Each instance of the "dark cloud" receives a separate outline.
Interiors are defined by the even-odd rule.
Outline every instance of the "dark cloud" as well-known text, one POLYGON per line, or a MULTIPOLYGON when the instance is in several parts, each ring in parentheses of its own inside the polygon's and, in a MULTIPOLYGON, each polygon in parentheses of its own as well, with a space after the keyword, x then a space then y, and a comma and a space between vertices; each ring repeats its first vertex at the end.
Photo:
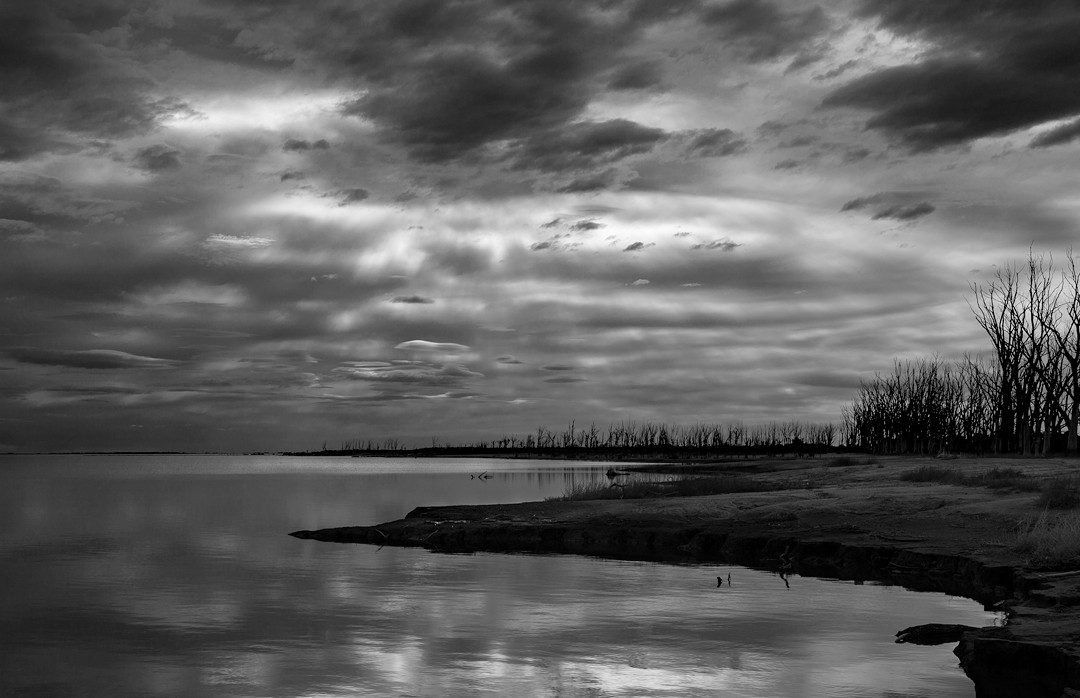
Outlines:
POLYGON ((887 207, 874 213, 871 220, 889 219, 902 220, 911 220, 928 215, 934 211, 935 207, 927 202, 922 202, 909 206, 903 206, 897 205, 887 207))
POLYGON ((568 364, 548 364, 541 367, 543 370, 552 371, 570 371, 576 368, 574 365, 568 364))
POLYGON ((47 150, 68 149, 89 139, 113 139, 149 132, 162 117, 183 109, 184 105, 175 99, 155 95, 154 84, 147 75, 112 46, 106 33, 81 31, 75 20, 89 9, 76 3, 43 3, 5 3, 0 10, 0 84, 4 84, 4 107, 0 112, 0 149, 5 159, 22 159, 47 150), (28 135, 19 146, 15 140, 20 134, 28 135))
POLYGON ((512 355, 502 355, 495 358, 496 363, 507 365, 519 365, 525 363, 512 355))
POLYGON ((654 61, 641 61, 618 68, 612 75, 608 83, 609 88, 615 90, 648 90, 656 88, 661 85, 662 80, 660 66, 654 61))
POLYGON ((390 301, 394 303, 413 304, 431 304, 435 302, 433 299, 416 295, 411 295, 407 296, 396 296, 390 301))
POLYGON ((1060 125, 1038 136, 1030 142, 1030 146, 1034 148, 1040 148, 1053 146, 1071 142, 1080 138, 1080 118, 1064 124, 1060 125))
POLYGON ((840 210, 844 212, 869 208, 874 209, 871 216, 871 220, 891 219, 903 221, 912 220, 928 215, 937 209, 927 201, 911 201, 916 194, 901 192, 882 192, 877 194, 850 200, 844 203, 840 210))
POLYGON ((631 244, 624 248, 623 252, 633 252, 640 251, 646 248, 645 243, 638 241, 631 244))
POLYGON ((932 43, 933 47, 920 62, 879 70, 845 84, 824 98, 823 106, 864 109, 874 113, 865 124, 916 152, 963 144, 982 137, 1000 135, 1080 113, 1080 46, 1075 39, 1080 33, 1080 6, 1074 3, 1019 0, 1004 0, 990 4, 959 1, 897 3, 886 0, 866 0, 861 7, 865 16, 878 19, 885 28, 932 43))
POLYGON ((553 384, 570 384, 574 383, 587 382, 584 378, 572 376, 558 376, 546 379, 542 382, 553 384))
POLYGON ((729 252, 734 250, 741 246, 741 243, 737 243, 726 238, 714 240, 707 243, 695 244, 690 248, 696 250, 719 250, 723 252, 729 252))
POLYGON ((138 167, 149 172, 155 173, 179 169, 182 165, 180 158, 180 151, 165 144, 156 144, 138 150, 135 155, 135 161, 138 167))
POLYGON ((171 360, 130 354, 122 351, 101 349, 73 351, 51 350, 32 348, 17 348, 7 352, 10 357, 22 363, 88 369, 117 369, 162 368, 173 366, 177 363, 171 360))
MULTIPOLYGON (((790 55, 802 54, 821 36, 829 29, 829 21, 823 10, 817 5, 795 9, 780 6, 767 0, 734 0, 736 1, 710 7, 702 11, 701 18, 705 24, 715 28, 723 41, 740 49, 750 61, 758 62, 769 61, 790 55)), ((804 65, 814 61, 804 58, 804 65)))
POLYGON ((655 86, 659 77, 653 61, 629 54, 629 47, 647 24, 663 20, 645 13, 636 14, 614 4, 603 11, 586 2, 519 3, 509 9, 489 2, 470 1, 451 3, 366 3, 354 9, 336 8, 335 26, 320 25, 305 36, 303 49, 334 72, 363 88, 362 96, 344 105, 344 113, 370 120, 387 140, 404 145, 415 159, 443 163, 464 156, 484 156, 488 145, 530 149, 536 147, 536 134, 560 136, 580 129, 577 123, 598 91, 609 85, 614 89, 645 89, 655 86), (404 13, 414 19, 402 21, 402 7, 418 8, 404 13))
POLYGON ((746 150, 747 144, 745 140, 732 130, 721 128, 712 128, 686 131, 679 134, 679 138, 685 142, 684 152, 689 156, 696 157, 721 157, 736 154, 746 150))
POLYGON ((602 223, 599 223, 593 220, 580 220, 569 226, 570 231, 580 232, 596 230, 604 227, 602 223))
POLYGON ((812 79, 816 81, 821 81, 833 79, 838 77, 849 70, 850 70, 858 65, 858 61, 853 59, 852 59, 838 65, 818 75, 814 75, 812 79))
POLYGON ((508 61, 496 60, 480 51, 457 48, 403 66, 392 82, 373 85, 368 94, 347 106, 346 113, 362 116, 380 125, 389 134, 409 147, 416 157, 430 161, 443 161, 460 156, 488 142, 518 136, 567 122, 583 110, 589 97, 578 82, 584 75, 584 51, 568 42, 555 41, 551 45, 532 46, 508 61))
POLYGON ((352 188, 339 191, 338 195, 343 205, 364 201, 370 197, 370 192, 362 188, 352 188))
POLYGON ((320 139, 312 142, 306 140, 288 139, 283 143, 282 150, 288 152, 315 150, 322 150, 329 149, 330 145, 328 141, 324 139, 320 139))
POLYGON ((614 169, 608 169, 603 171, 575 178, 555 190, 558 193, 589 193, 619 188, 625 179, 620 172, 614 169))
POLYGON ((549 131, 538 132, 524 140, 514 156, 518 168, 557 172, 588 170, 607 165, 634 155, 647 153, 668 136, 662 129, 646 127, 626 119, 613 119, 600 122, 581 122, 549 131))
POLYGON ((280 181, 283 182, 293 180, 301 180, 306 179, 305 173, 298 171, 286 171, 280 175, 280 181))

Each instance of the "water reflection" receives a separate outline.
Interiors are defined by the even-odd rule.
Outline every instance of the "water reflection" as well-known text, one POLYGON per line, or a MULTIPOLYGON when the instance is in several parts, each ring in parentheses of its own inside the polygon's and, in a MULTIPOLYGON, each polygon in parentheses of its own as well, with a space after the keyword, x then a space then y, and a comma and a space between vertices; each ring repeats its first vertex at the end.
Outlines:
POLYGON ((584 478, 604 478, 605 467, 480 462, 357 464, 355 460, 129 458, 125 459, 0 459, 0 695, 99 696, 451 696, 484 694, 526 696, 777 696, 906 695, 970 696, 974 692, 946 647, 894 645, 892 632, 921 622, 991 623, 993 618, 969 601, 870 585, 861 587, 794 576, 786 583, 775 575, 728 567, 685 567, 552 556, 438 555, 419 550, 321 544, 285 536, 293 529, 376 522, 400 516, 417 504, 539 499, 584 478), (484 470, 493 478, 479 482, 468 475, 484 470))

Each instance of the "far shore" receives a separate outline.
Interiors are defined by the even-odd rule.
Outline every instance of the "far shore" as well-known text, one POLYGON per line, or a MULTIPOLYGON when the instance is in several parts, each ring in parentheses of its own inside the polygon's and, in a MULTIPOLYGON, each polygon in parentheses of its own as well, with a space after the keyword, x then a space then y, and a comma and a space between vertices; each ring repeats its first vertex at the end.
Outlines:
POLYGON ((1080 695, 1080 560, 1076 557, 1080 509, 1052 510, 1041 508, 1048 482, 1076 484, 1080 460, 1045 458, 975 458, 881 457, 824 455, 814 458, 738 458, 725 461, 630 464, 621 468, 686 477, 711 474, 739 475, 774 489, 711 495, 539 502, 509 505, 419 507, 400 520, 377 525, 294 532, 295 537, 323 541, 423 547, 444 552, 490 551, 576 554, 685 563, 722 561, 788 574, 891 583, 969 597, 1008 614, 1007 626, 964 632, 955 651, 981 698, 1080 695), (1053 555, 1026 542, 1040 532, 1064 537, 1067 552, 1053 555), (933 477, 921 482, 909 474, 917 470, 933 477))

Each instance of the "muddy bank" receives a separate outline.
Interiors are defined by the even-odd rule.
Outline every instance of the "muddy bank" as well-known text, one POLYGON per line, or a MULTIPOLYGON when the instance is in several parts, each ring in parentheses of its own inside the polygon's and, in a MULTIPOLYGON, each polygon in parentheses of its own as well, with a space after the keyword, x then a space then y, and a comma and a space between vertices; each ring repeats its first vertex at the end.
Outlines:
MULTIPOLYGON (((692 563, 699 562, 737 564, 782 573, 890 583, 968 597, 1009 613, 1008 627, 965 632, 955 651, 981 698, 1080 695, 1080 571, 1040 568, 1013 551, 1017 522, 1035 513, 1035 493, 900 481, 899 476, 922 462, 884 458, 880 462, 835 467, 813 460, 754 464, 752 477, 785 483, 785 490, 698 497, 416 508, 403 519, 373 526, 345 527, 292 533, 297 537, 331 542, 422 547, 452 553, 483 551, 580 554, 612 558, 692 563)), ((1061 461, 974 461, 936 463, 972 473, 1007 464, 1041 478, 1068 471, 1073 465, 1061 461)))

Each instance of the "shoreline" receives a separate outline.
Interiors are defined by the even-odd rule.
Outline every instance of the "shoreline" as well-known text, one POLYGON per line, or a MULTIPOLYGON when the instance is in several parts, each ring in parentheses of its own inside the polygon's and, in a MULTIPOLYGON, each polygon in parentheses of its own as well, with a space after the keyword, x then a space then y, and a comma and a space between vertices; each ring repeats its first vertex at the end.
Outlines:
POLYGON ((559 553, 679 563, 724 563, 807 576, 891 583, 922 591, 940 591, 973 599, 1008 614, 1007 626, 966 631, 954 651, 981 698, 1080 695, 1080 569, 1039 566, 1013 550, 1018 522, 1037 516, 1037 493, 900 480, 899 474, 930 464, 973 476, 993 468, 1016 468, 1040 480, 1075 473, 1075 461, 1060 459, 980 458, 950 459, 884 457, 861 463, 836 465, 837 459, 770 460, 646 467, 628 463, 624 468, 658 472, 747 473, 756 480, 783 484, 784 489, 703 496, 533 502, 505 505, 418 507, 399 520, 370 526, 352 526, 293 532, 294 537, 329 542, 422 547, 441 552, 559 553))

